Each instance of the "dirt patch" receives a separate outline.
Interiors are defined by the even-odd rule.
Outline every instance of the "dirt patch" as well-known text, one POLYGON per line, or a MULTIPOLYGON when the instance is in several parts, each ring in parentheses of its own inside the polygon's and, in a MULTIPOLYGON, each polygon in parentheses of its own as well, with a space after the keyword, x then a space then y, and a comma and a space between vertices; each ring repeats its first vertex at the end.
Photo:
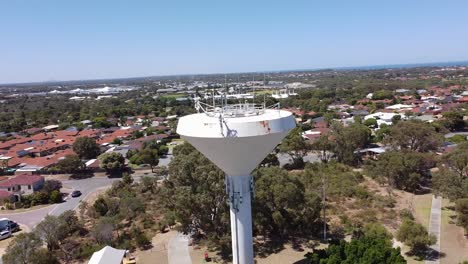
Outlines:
MULTIPOLYGON (((297 250, 293 248, 291 244, 286 244, 283 249, 275 253, 273 253, 264 258, 258 257, 255 258, 255 263, 260 264, 286 263, 298 263, 304 259, 304 255, 309 251, 305 250, 297 250)), ((211 263, 231 263, 230 261, 228 262, 223 261, 214 253, 208 251, 206 247, 190 246, 189 251, 191 258, 193 264, 202 264, 206 263, 204 257, 205 252, 208 252, 208 254, 211 259, 211 263)))
POLYGON ((172 230, 165 233, 159 233, 152 238, 152 248, 144 251, 138 250, 132 254, 136 257, 137 263, 141 263, 143 264, 148 263, 168 264, 168 252, 167 252, 169 240, 178 233, 172 230))

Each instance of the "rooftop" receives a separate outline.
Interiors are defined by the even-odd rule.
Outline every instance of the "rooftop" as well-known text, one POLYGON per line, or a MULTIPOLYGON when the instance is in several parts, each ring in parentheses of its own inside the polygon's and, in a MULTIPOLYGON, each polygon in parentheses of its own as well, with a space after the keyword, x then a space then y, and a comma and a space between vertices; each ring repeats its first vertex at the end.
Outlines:
POLYGON ((44 177, 40 175, 32 175, 22 174, 6 180, 0 182, 0 187, 11 187, 17 185, 28 185, 33 184, 44 179, 44 177))

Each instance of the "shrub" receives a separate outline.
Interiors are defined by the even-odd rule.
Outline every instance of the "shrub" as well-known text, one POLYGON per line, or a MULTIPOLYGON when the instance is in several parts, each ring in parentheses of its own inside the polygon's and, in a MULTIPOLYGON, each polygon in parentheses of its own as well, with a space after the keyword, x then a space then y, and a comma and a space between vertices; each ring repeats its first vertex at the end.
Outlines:
POLYGON ((60 192, 56 190, 55 190, 50 193, 50 194, 49 202, 52 203, 58 203, 62 202, 62 196, 60 192))
POLYGON ((138 247, 143 249, 148 247, 151 243, 151 242, 145 234, 141 232, 140 232, 135 236, 136 243, 138 247))
POLYGON ((416 255, 420 255, 424 253, 429 246, 435 244, 437 240, 435 236, 428 234, 427 230, 424 226, 409 219, 405 219, 399 229, 397 233, 397 240, 401 241, 410 246, 412 252, 416 254, 416 255))
POLYGON ((400 211, 400 216, 402 219, 406 219, 413 220, 415 219, 411 211, 410 210, 405 208, 400 211))

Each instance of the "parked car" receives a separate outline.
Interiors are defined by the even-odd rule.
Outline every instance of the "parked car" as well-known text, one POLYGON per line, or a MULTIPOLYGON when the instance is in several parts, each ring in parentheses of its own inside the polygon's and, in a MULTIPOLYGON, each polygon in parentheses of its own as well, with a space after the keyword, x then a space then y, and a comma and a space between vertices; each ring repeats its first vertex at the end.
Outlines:
POLYGON ((77 197, 81 196, 82 193, 78 190, 74 190, 71 194, 71 197, 77 197))
POLYGON ((14 232, 19 231, 20 227, 19 226, 16 222, 13 221, 8 219, 9 218, 1 218, 0 221, 0 231, 9 231, 14 232))
POLYGON ((2 240, 10 237, 11 235, 11 231, 7 230, 2 230, 4 231, 0 231, 0 240, 2 240))

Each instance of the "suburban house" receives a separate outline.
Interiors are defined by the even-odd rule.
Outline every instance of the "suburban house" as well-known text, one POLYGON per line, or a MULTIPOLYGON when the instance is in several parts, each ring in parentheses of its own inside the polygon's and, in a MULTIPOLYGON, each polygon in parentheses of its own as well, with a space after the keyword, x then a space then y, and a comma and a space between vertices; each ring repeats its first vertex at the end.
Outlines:
POLYGON ((16 200, 20 200, 21 196, 28 195, 40 190, 43 186, 45 181, 44 177, 39 175, 29 175, 23 174, 25 175, 19 175, 0 182, 0 195, 5 196, 4 198, 11 198, 11 195, 15 196, 16 200))

